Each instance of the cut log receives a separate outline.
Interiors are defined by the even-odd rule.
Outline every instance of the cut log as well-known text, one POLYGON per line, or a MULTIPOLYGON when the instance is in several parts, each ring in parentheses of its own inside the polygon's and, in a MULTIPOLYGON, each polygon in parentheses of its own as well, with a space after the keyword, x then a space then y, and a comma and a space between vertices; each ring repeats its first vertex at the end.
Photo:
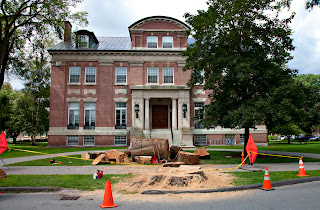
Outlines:
POLYGON ((171 146, 170 149, 170 158, 173 162, 177 156, 177 155, 179 151, 184 151, 180 148, 182 147, 175 146, 171 146))
POLYGON ((208 153, 208 150, 207 152, 206 147, 200 147, 202 148, 197 148, 194 152, 194 154, 196 154, 200 155, 200 159, 210 159, 210 153, 208 153))
POLYGON ((179 166, 186 164, 183 162, 167 162, 169 163, 165 163, 161 166, 166 167, 181 167, 179 166))
POLYGON ((102 154, 98 156, 92 163, 92 165, 96 165, 102 161, 106 161, 107 158, 108 160, 107 155, 108 154, 102 154))
POLYGON ((87 153, 81 153, 81 158, 84 159, 90 159, 90 155, 87 153))
POLYGON ((132 137, 131 144, 131 156, 134 161, 136 156, 151 156, 155 155, 156 157, 160 156, 160 159, 168 159, 169 146, 168 139, 154 139, 150 138, 132 137))
POLYGON ((135 161, 140 164, 151 164, 151 160, 152 156, 135 156, 135 161))
POLYGON ((107 161, 114 160, 116 160, 114 161, 118 164, 122 163, 125 155, 124 156, 124 152, 121 152, 117 150, 113 149, 110 150, 105 152, 105 155, 106 153, 108 158, 107 161))
POLYGON ((195 165, 199 164, 199 157, 201 157, 197 154, 190 153, 188 152, 180 151, 178 154, 178 156, 177 161, 179 162, 183 162, 187 165, 195 165))

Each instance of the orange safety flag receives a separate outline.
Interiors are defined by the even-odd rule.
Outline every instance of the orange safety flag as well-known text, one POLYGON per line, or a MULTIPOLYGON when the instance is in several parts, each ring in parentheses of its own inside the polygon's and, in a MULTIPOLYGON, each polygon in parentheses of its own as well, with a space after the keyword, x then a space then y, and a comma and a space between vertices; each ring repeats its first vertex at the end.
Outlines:
POLYGON ((250 134, 246 148, 246 152, 249 154, 249 158, 250 162, 251 163, 253 164, 258 154, 256 153, 258 153, 258 149, 255 144, 252 138, 251 134, 250 134))
POLYGON ((4 134, 3 130, 0 136, 0 154, 2 154, 8 147, 8 145, 5 133, 4 134))

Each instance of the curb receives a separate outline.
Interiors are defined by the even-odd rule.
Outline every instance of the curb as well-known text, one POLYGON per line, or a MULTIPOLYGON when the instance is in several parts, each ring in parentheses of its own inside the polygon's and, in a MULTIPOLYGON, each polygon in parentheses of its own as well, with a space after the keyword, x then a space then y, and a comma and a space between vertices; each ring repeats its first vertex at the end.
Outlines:
POLYGON ((56 191, 60 191, 61 189, 62 188, 48 187, 0 187, 0 192, 43 192, 56 191))
MULTIPOLYGON (((253 184, 251 185, 244 185, 232 187, 214 189, 198 190, 192 190, 194 191, 188 190, 179 190, 175 191, 159 190, 150 190, 144 191, 140 194, 158 195, 165 194, 174 194, 193 193, 206 193, 221 192, 238 191, 252 189, 261 189, 263 185, 264 184, 253 184)), ((297 184, 302 183, 315 181, 319 181, 320 180, 320 176, 315 176, 317 177, 311 177, 295 179, 279 181, 276 181, 272 182, 272 186, 275 187, 297 184)))

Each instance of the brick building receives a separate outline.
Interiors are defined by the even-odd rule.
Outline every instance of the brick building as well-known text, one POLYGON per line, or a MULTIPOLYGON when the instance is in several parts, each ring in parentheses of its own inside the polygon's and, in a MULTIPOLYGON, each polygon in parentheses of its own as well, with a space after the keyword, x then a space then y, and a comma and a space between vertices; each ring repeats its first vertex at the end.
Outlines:
MULTIPOLYGON (((232 139, 237 144, 242 144, 245 131, 218 127, 214 129, 205 129, 194 116, 205 104, 209 103, 208 92, 204 91, 201 84, 191 90, 186 84, 190 77, 191 71, 182 72, 186 59, 179 54, 194 40, 185 36, 185 30, 190 29, 188 25, 176 19, 162 16, 155 16, 142 19, 129 26, 130 37, 96 37, 93 32, 82 30, 76 32, 76 41, 72 41, 70 36, 71 24, 66 22, 65 40, 48 50, 52 56, 50 122, 50 126, 48 134, 48 146, 91 146, 114 145, 130 145, 130 136, 148 136, 154 138, 168 138, 171 145, 183 145, 187 146, 215 144, 226 144, 228 139, 232 139)), ((267 144, 267 131, 265 126, 258 126, 251 132, 256 143, 267 144)))

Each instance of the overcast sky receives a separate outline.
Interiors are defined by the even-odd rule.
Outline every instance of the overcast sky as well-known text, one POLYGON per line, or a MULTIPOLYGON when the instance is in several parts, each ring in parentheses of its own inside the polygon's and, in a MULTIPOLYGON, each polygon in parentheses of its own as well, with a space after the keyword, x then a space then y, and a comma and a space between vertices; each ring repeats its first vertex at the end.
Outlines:
MULTIPOLYGON (((184 22, 184 13, 189 12, 192 14, 196 14, 197 10, 207 10, 207 0, 148 0, 84 0, 83 4, 79 4, 76 10, 89 12, 88 13, 89 26, 84 29, 94 32, 96 36, 116 36, 127 37, 129 36, 128 27, 133 23, 145 17, 159 15, 172 17, 180 20, 184 22)), ((287 64, 292 68, 298 69, 300 74, 305 74, 309 73, 316 74, 320 74, 320 26, 319 22, 320 18, 320 8, 315 8, 310 12, 305 10, 305 0, 293 0, 292 11, 296 11, 296 15, 291 25, 294 32, 293 37, 296 49, 292 54, 295 58, 287 64)), ((12 84, 14 88, 22 88, 22 85, 18 81, 12 84)), ((73 30, 79 29, 83 28, 73 25, 73 30)))

